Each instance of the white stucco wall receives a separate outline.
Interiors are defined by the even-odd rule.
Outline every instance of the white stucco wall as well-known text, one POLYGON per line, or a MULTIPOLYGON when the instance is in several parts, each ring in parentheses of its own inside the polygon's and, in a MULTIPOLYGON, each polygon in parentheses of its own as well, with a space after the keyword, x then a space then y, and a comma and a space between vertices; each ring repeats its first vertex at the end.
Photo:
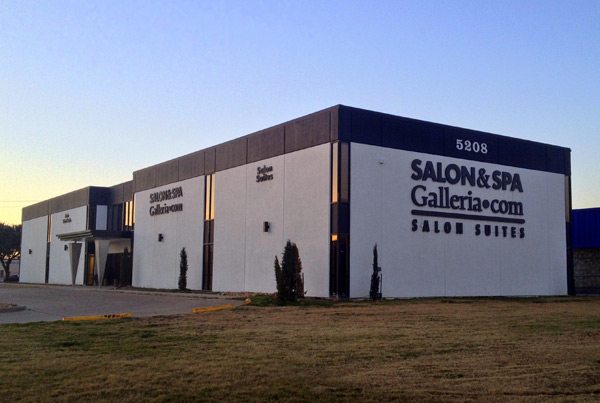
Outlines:
POLYGON ((31 283, 45 283, 45 277, 46 256, 47 238, 47 225, 48 217, 45 216, 25 221, 22 224, 21 256, 20 282, 31 283), (32 253, 30 255, 28 250, 31 249, 32 253))
POLYGON ((285 175, 286 162, 283 155, 262 161, 247 166, 245 182, 247 185, 246 226, 246 240, 245 249, 246 271, 245 279, 247 291, 273 292, 276 288, 274 272, 274 259, 276 255, 280 258, 284 243, 284 184, 287 179, 285 175), (256 182, 257 167, 273 166, 273 180, 256 182), (263 227, 265 221, 269 222, 269 232, 264 232, 263 227))
POLYGON ((201 289, 202 269, 202 251, 204 188, 204 177, 198 177, 135 193, 135 228, 132 281, 134 286, 154 288, 177 288, 178 284, 180 256, 181 249, 185 246, 188 259, 187 287, 191 289, 201 289), (184 196, 157 203, 161 205, 183 204, 183 210, 160 215, 150 216, 150 207, 158 204, 150 202, 150 194, 171 189, 181 187, 184 196), (163 234, 163 242, 158 242, 158 234, 163 234))
MULTIPOLYGON (((557 174, 418 153, 359 144, 351 144, 351 271, 350 275, 351 297, 368 297, 372 264, 372 250, 374 243, 378 244, 379 264, 383 268, 383 297, 507 295, 566 295, 565 176, 557 174), (411 209, 436 210, 435 208, 413 206, 411 191, 415 185, 426 185, 428 192, 437 190, 438 186, 449 186, 453 194, 465 195, 471 190, 476 197, 523 202, 524 210, 525 224, 510 224, 468 220, 412 216, 411 209), (494 169, 519 174, 523 185, 523 193, 497 190, 412 180, 411 162, 417 158, 421 160, 448 163, 486 169, 489 175, 494 169), (513 237, 475 235, 475 224, 485 224, 524 228, 525 238, 513 237), (424 218, 433 226, 435 220, 441 224, 463 222, 464 234, 422 232, 424 218), (412 219, 418 219, 418 231, 412 231, 412 219)), ((489 212, 473 214, 493 215, 489 212)))
POLYGON ((284 240, 290 239, 297 244, 302 262, 304 275, 304 285, 308 296, 329 297, 329 274, 330 200, 331 196, 330 187, 330 144, 326 144, 285 155, 286 169, 284 222, 284 240))
POLYGON ((213 274, 212 291, 245 291, 245 271, 246 189, 246 166, 238 167, 215 173, 215 207, 213 263, 213 274))
MULTIPOLYGON (((82 206, 72 209, 55 213, 51 215, 51 234, 50 253, 49 284, 72 284, 69 250, 64 250, 64 246, 70 243, 61 241, 57 238, 57 234, 67 233, 86 230, 88 206, 82 206), (66 219, 66 214, 68 214, 67 222, 62 222, 66 219)), ((81 250, 77 275, 76 280, 76 284, 83 284, 84 272, 84 265, 86 250, 85 244, 81 250)))
POLYGON ((239 291, 272 292, 276 290, 273 262, 276 255, 280 258, 287 239, 297 243, 302 261, 307 294, 313 296, 329 296, 329 271, 330 183, 330 144, 319 146, 264 160, 216 173, 214 265, 213 263, 213 291, 239 291), (272 166, 273 180, 256 182, 257 167, 272 166), (271 226, 269 232, 263 232, 263 224, 267 220, 271 226))

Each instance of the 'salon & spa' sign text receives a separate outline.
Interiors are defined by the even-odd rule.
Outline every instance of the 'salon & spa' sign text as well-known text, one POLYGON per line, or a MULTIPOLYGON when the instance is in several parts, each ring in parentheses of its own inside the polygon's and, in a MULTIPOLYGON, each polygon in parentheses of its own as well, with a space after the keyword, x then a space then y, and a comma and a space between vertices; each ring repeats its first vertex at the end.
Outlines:
POLYGON ((441 162, 425 161, 414 159, 411 163, 411 179, 417 183, 412 188, 410 196, 414 209, 410 211, 412 215, 425 218, 414 218, 411 223, 412 231, 462 234, 465 230, 465 222, 474 222, 472 230, 475 235, 523 239, 525 235, 524 207, 522 201, 516 201, 514 195, 524 193, 522 180, 519 174, 506 171, 496 170, 490 172, 484 168, 479 168, 451 163, 447 164, 441 162), (483 197, 477 192, 482 189, 497 191, 499 196, 483 197), (510 197, 502 197, 508 193, 510 197))

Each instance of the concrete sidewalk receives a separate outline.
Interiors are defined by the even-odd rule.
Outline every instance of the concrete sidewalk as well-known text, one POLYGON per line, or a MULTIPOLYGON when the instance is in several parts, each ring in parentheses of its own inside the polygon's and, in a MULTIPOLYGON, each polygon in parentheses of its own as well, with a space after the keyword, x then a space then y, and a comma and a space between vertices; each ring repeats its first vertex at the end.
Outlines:
POLYGON ((192 308, 212 306, 226 304, 241 305, 243 300, 234 297, 211 293, 186 293, 133 289, 115 289, 107 287, 64 286, 29 284, 0 283, 0 303, 26 307, 22 311, 0 312, 0 323, 19 323, 60 320, 64 317, 72 316, 99 315, 129 312, 135 317, 181 314, 191 313, 192 308))

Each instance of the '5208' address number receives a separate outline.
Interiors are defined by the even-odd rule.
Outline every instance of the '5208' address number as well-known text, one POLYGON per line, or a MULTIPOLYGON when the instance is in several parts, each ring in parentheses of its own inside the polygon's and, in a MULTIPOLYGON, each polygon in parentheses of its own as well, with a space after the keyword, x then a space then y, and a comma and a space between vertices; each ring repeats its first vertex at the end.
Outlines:
POLYGON ((464 151, 484 154, 488 154, 488 147, 486 143, 482 142, 473 141, 460 139, 456 139, 456 149, 460 151, 464 151))

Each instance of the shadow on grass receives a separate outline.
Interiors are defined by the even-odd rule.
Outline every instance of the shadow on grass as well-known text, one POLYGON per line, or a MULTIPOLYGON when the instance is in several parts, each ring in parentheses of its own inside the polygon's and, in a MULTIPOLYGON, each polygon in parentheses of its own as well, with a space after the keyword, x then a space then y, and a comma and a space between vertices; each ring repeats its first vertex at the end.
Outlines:
POLYGON ((330 307, 337 303, 336 301, 328 299, 314 298, 301 298, 296 301, 290 302, 283 304, 278 301, 276 294, 258 294, 250 297, 251 305, 261 307, 288 306, 311 307, 330 307))
POLYGON ((276 294, 256 294, 249 297, 252 306, 263 307, 289 306, 310 307, 329 307, 333 306, 344 307, 350 307, 370 305, 386 305, 434 303, 451 304, 476 304, 488 301, 495 301, 512 303, 516 302, 530 304, 581 302, 589 301, 595 297, 552 296, 511 297, 499 296, 467 297, 438 297, 416 298, 391 298, 374 301, 366 298, 362 299, 341 299, 317 298, 311 297, 305 298, 301 298, 296 301, 283 304, 278 301, 276 294))

